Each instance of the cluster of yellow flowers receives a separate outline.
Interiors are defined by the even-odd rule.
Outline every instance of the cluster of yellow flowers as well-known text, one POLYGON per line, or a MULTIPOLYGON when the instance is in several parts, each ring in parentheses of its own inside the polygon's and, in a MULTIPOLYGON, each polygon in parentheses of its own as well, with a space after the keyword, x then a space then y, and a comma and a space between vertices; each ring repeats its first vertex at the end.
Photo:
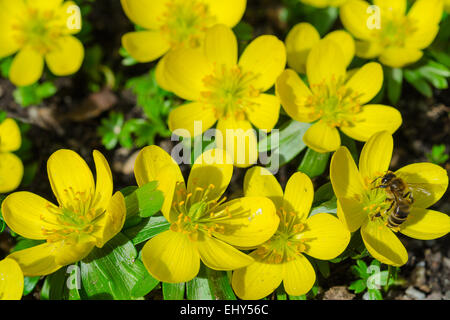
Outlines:
MULTIPOLYGON (((134 171, 138 187, 155 180, 165 199, 161 211, 171 228, 150 239, 142 249, 142 260, 149 273, 158 280, 170 283, 187 282, 198 274, 201 262, 214 270, 233 270, 232 287, 241 299, 260 299, 274 291, 282 282, 287 293, 295 296, 308 293, 317 278, 307 256, 322 260, 334 259, 346 249, 352 233, 359 229, 366 248, 374 258, 389 265, 402 266, 409 257, 396 232, 418 239, 435 239, 450 232, 450 217, 446 214, 427 209, 441 198, 448 186, 447 172, 439 166, 428 163, 417 163, 402 168, 394 173, 408 184, 415 199, 407 220, 396 229, 387 226, 389 199, 385 190, 375 187, 374 180, 388 172, 393 149, 393 134, 402 124, 401 114, 394 107, 369 103, 382 88, 384 71, 378 62, 370 62, 355 70, 347 70, 355 55, 365 58, 378 58, 381 64, 398 67, 417 61, 436 35, 443 8, 443 0, 417 0, 406 15, 406 0, 387 1, 375 0, 381 11, 381 26, 371 31, 367 25, 367 3, 360 0, 338 1, 302 0, 316 6, 340 6, 341 19, 346 29, 332 32, 322 39, 312 25, 300 23, 291 30, 284 43, 274 36, 264 35, 253 40, 238 59, 238 43, 231 28, 239 22, 246 8, 246 0, 120 0, 126 15, 144 30, 123 35, 123 46, 139 62, 149 62, 160 58, 155 74, 159 85, 189 102, 173 110, 168 119, 169 130, 183 129, 187 136, 194 137, 194 121, 202 121, 202 132, 217 124, 217 131, 249 130, 253 126, 270 132, 277 123, 281 105, 290 117, 300 122, 313 123, 303 138, 306 145, 317 152, 334 152, 330 167, 330 178, 337 200, 337 217, 327 213, 310 214, 315 189, 310 178, 301 172, 294 173, 288 181, 284 191, 271 172, 260 166, 251 167, 245 174, 243 197, 227 201, 223 196, 231 180, 234 166, 248 167, 258 162, 257 135, 249 136, 244 144, 216 141, 219 146, 204 153, 193 163, 187 183, 174 159, 160 147, 149 146, 141 150, 136 160, 134 171), (360 157, 358 169, 346 147, 342 147, 338 128, 346 135, 365 144, 360 157), (238 161, 239 150, 245 154, 245 162, 238 161), (275 94, 265 93, 275 85, 275 94), (307 74, 303 81, 299 74, 307 74)), ((96 181, 84 160, 72 150, 59 150, 49 158, 47 166, 50 183, 58 205, 29 192, 14 192, 3 201, 2 212, 5 222, 16 233, 30 239, 47 240, 43 244, 13 253, 0 263, 0 299, 20 298, 24 276, 46 275, 86 257, 94 247, 101 247, 122 229, 127 215, 124 196, 119 192, 113 194, 112 174, 107 161, 100 152, 94 151, 96 181)), ((13 63, 10 80, 20 85, 37 80, 42 72, 44 56, 51 71, 58 75, 72 73, 79 68, 82 58, 82 45, 60 23, 70 1, 0 1, 0 7, 17 14, 4 19, 4 10, 0 10, 0 28, 9 31, 0 35, 0 57, 19 51, 13 63), (33 61, 34 68, 26 68, 23 59, 33 61)), ((16 188, 23 169, 11 153, 20 146, 20 133, 12 120, 7 119, 0 126, 0 193, 16 188), (20 172, 3 167, 3 163, 9 163, 20 172)))

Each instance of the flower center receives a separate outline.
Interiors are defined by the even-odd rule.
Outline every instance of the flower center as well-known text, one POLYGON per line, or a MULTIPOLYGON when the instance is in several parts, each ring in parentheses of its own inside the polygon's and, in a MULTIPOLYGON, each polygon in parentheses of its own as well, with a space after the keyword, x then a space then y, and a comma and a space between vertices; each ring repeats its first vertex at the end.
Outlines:
POLYGON ((64 190, 66 197, 69 199, 66 206, 56 207, 50 204, 47 205, 48 210, 53 214, 55 219, 48 219, 43 215, 39 216, 41 220, 54 225, 54 229, 41 228, 43 232, 47 237, 47 242, 54 242, 78 236, 82 234, 89 234, 93 232, 95 227, 94 224, 96 219, 98 219, 104 212, 104 210, 95 208, 93 205, 93 197, 83 192, 75 192, 71 187, 67 190, 64 190))
POLYGON ((296 213, 292 212, 287 212, 282 208, 276 212, 280 218, 280 223, 277 231, 272 238, 259 247, 256 252, 266 263, 278 264, 294 260, 298 255, 306 250, 306 242, 309 240, 301 235, 305 228, 304 224, 299 221, 296 213))
POLYGON ((215 186, 211 184, 206 189, 198 187, 191 193, 186 193, 185 189, 177 186, 175 194, 175 200, 172 205, 172 209, 177 215, 177 220, 171 224, 170 229, 175 232, 181 232, 187 235, 191 241, 197 241, 200 232, 203 232, 212 238, 212 233, 224 233, 224 226, 217 222, 223 218, 227 218, 231 217, 231 213, 228 207, 226 207, 222 210, 217 211, 216 208, 226 200, 226 196, 220 200, 210 199, 210 192, 215 189, 215 186))
POLYGON ((172 47, 181 47, 187 45, 188 47, 195 48, 201 44, 206 28, 215 23, 215 19, 210 15, 208 5, 198 0, 185 0, 181 1, 177 0, 172 0, 167 3, 167 10, 164 15, 164 22, 162 25, 161 29, 168 37, 172 47))
POLYGON ((344 86, 343 81, 337 80, 333 77, 332 81, 328 85, 324 82, 320 84, 311 85, 312 95, 308 97, 305 106, 311 110, 310 117, 314 119, 320 119, 333 127, 351 126, 356 120, 355 115, 361 111, 361 105, 358 99, 361 95, 351 89, 344 86))
POLYGON ((232 116, 241 119, 245 118, 245 112, 250 109, 256 104, 250 100, 259 96, 260 92, 251 85, 256 76, 249 72, 242 72, 238 65, 228 68, 223 65, 220 68, 216 67, 214 73, 205 77, 203 81, 207 91, 202 92, 202 96, 205 103, 210 104, 216 108, 216 118, 232 116))
POLYGON ((382 46, 387 47, 389 46, 404 47, 408 38, 414 33, 416 29, 412 21, 405 16, 393 16, 390 18, 386 18, 382 19, 381 31, 379 35, 382 46))
POLYGON ((13 26, 16 31, 16 39, 22 46, 26 45, 30 46, 35 50, 44 55, 57 46, 57 41, 60 36, 63 35, 67 28, 63 20, 53 11, 49 10, 45 11, 37 10, 33 8, 29 8, 24 16, 19 18, 19 23, 13 26))

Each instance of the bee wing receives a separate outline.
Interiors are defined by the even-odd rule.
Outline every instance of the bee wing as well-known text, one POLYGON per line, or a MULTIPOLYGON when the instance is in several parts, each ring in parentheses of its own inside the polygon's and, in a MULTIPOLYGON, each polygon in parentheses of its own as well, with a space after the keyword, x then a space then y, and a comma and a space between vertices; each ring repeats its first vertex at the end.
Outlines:
POLYGON ((410 190, 412 194, 413 199, 416 201, 422 199, 426 199, 431 197, 432 195, 432 193, 426 188, 425 184, 419 183, 408 183, 408 187, 410 190))

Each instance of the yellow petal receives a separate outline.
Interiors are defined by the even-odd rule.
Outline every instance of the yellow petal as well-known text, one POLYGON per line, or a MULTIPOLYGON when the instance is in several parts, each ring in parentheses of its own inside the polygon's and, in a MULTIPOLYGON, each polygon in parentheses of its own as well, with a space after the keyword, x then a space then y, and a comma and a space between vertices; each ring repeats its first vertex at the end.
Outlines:
MULTIPOLYGON (((11 3, 7 3, 8 1, 2 0, 0 3, 0 30, 3 30, 0 34, 0 59, 8 56, 18 51, 20 47, 20 44, 17 40, 16 42, 14 25, 17 23, 17 17, 20 16, 20 13, 12 12, 8 9, 11 3)), ((18 4, 22 1, 17 1, 18 4)))
POLYGON ((276 92, 285 111, 292 118, 300 122, 311 122, 317 119, 311 116, 311 111, 304 107, 306 101, 312 94, 310 90, 296 72, 287 68, 278 78, 276 84, 276 92))
POLYGON ((287 262, 283 264, 283 282, 285 291, 290 295, 296 296, 306 294, 313 286, 315 282, 316 277, 314 269, 311 264, 306 257, 300 254, 294 260, 287 262))
POLYGON ((330 165, 330 177, 334 192, 338 198, 353 198, 358 197, 365 192, 364 185, 359 172, 353 159, 350 153, 346 147, 341 147, 336 151, 332 157, 330 165))
POLYGON ((190 193, 194 194, 196 189, 200 188, 203 190, 208 190, 207 197, 208 200, 217 200, 224 193, 230 182, 233 171, 232 159, 222 149, 210 149, 197 158, 191 170, 188 180, 187 191, 190 193))
POLYGON ((346 60, 340 46, 333 41, 327 40, 318 42, 312 49, 307 59, 307 77, 311 88, 314 85, 335 83, 341 79, 345 79, 346 69, 346 60))
POLYGON ((155 70, 155 76, 158 86, 167 91, 170 91, 168 87, 167 82, 165 79, 165 69, 166 55, 164 55, 158 62, 156 67, 155 70))
POLYGON ((246 114, 249 121, 258 128, 270 132, 275 126, 279 118, 280 102, 277 96, 267 94, 260 94, 258 97, 252 98, 248 100, 252 103, 250 108, 246 110, 246 114))
POLYGON ((432 42, 436 34, 437 34, 436 29, 443 15, 443 0, 417 0, 412 6, 407 15, 415 29, 415 31, 407 43, 411 46, 415 45, 418 48, 425 48, 432 42))
POLYGON ((40 245, 29 248, 15 252, 9 255, 8 258, 14 259, 19 265, 23 272, 24 276, 38 276, 47 275, 52 273, 56 271, 63 266, 56 264, 55 259, 55 254, 60 243, 45 243, 40 245))
POLYGON ((220 70, 221 66, 231 67, 237 64, 238 49, 236 37, 230 28, 224 25, 216 25, 207 31, 205 38, 204 48, 207 59, 216 66, 220 70))
POLYGON ((169 43, 162 33, 158 31, 140 31, 136 32, 130 32, 125 34, 122 38, 122 43, 124 47, 133 58, 140 62, 149 62, 155 60, 160 57, 168 51, 170 47, 169 43))
POLYGON ((202 233, 196 243, 200 257, 204 264, 209 268, 216 270, 232 270, 244 267, 252 263, 253 259, 249 256, 241 252, 230 245, 225 243, 222 241, 208 236, 204 233, 202 233))
POLYGON ((381 42, 377 41, 356 41, 355 45, 356 55, 359 57, 367 59, 371 59, 376 57, 380 55, 384 48, 381 42))
POLYGON ((317 152, 322 153, 331 152, 336 150, 340 147, 341 143, 339 132, 336 128, 330 126, 325 122, 320 120, 320 121, 314 124, 308 129, 303 137, 304 143, 310 148, 317 152))
POLYGON ((161 281, 171 283, 177 283, 189 281, 193 279, 198 274, 200 266, 200 257, 196 247, 195 243, 190 241, 187 236, 181 233, 175 232, 169 230, 159 234, 146 243, 142 250, 142 260, 149 273, 155 278, 161 281))
POLYGON ((153 1, 131 0, 121 0, 122 7, 126 15, 136 24, 140 26, 145 28, 150 29, 156 28, 160 26, 163 20, 161 18, 167 9, 167 3, 170 1, 161 0, 153 1))
POLYGON ((368 28, 368 20, 371 16, 370 11, 368 14, 368 9, 370 4, 364 1, 358 0, 352 0, 345 3, 340 9, 340 18, 345 28, 357 38, 371 41, 375 31, 368 28))
POLYGON ((361 228, 361 235, 367 249, 371 255, 382 263, 395 266, 402 266, 408 261, 408 254, 405 248, 401 242, 391 230, 391 229, 384 225, 384 222, 378 219, 374 221, 367 219, 361 228))
POLYGON ((283 191, 280 185, 275 177, 270 171, 263 167, 256 166, 247 170, 244 180, 244 186, 243 188, 245 196, 248 197, 260 196, 269 198, 274 203, 276 208, 282 207, 283 191))
POLYGON ((423 56, 423 52, 418 49, 414 48, 389 47, 384 50, 379 58, 380 62, 385 65, 389 66, 393 68, 401 68, 407 65, 415 62, 419 60, 423 56))
POLYGON ((226 150, 233 160, 234 165, 238 167, 247 167, 257 162, 258 157, 257 136, 249 121, 238 119, 232 116, 228 117, 219 119, 216 131, 216 142, 217 148, 227 149, 226 150))
POLYGON ((364 205, 359 201, 352 198, 338 198, 337 203, 337 214, 339 219, 346 227, 350 232, 354 232, 361 227, 361 226, 368 217, 364 210, 364 205))
POLYGON ((64 29, 66 34, 76 34, 80 32, 82 28, 82 21, 81 10, 79 6, 73 1, 66 1, 59 7, 59 13, 61 17, 62 23, 68 27, 64 29))
POLYGON ((181 49, 172 51, 167 54, 164 67, 165 73, 165 79, 164 81, 168 88, 177 95, 186 100, 197 101, 201 99, 201 92, 206 91, 204 84, 204 79, 213 73, 213 66, 207 59, 201 49, 181 49))
POLYGON ((359 169, 362 177, 367 178, 370 182, 378 177, 388 171, 392 156, 393 148, 393 140, 392 135, 385 131, 379 132, 373 135, 364 146, 359 161, 359 169))
POLYGON ((83 235, 78 238, 76 242, 72 243, 68 241, 61 241, 54 245, 58 247, 57 248, 54 253, 55 259, 55 264, 63 266, 75 263, 87 257, 94 247, 95 245, 95 239, 90 236, 83 236, 83 235))
POLYGON ((283 268, 283 264, 274 264, 268 263, 260 259, 260 256, 254 251, 249 255, 255 259, 253 263, 246 267, 234 271, 232 277, 232 286, 236 294, 240 299, 249 300, 256 300, 261 299, 273 292, 282 282, 283 268))
POLYGON ((15 120, 11 119, 12 118, 8 118, 0 123, 0 152, 12 152, 17 150, 20 148, 22 139, 21 138, 21 134, 20 129, 15 120))
POLYGON ((24 169, 23 164, 19 157, 12 153, 0 153, 0 193, 6 193, 14 190, 19 187, 23 177, 24 169))
POLYGON ((262 197, 243 197, 225 203, 214 210, 215 217, 211 217, 209 220, 215 222, 225 228, 224 233, 212 232, 215 237, 232 245, 242 247, 254 247, 268 240, 274 234, 278 227, 279 219, 276 213, 276 209, 273 203, 270 199, 262 197), (223 218, 226 217, 229 212, 229 218, 223 218))
POLYGON ((218 23, 224 24, 230 27, 234 27, 241 19, 244 14, 246 8, 247 0, 230 0, 224 1, 206 0, 205 2, 208 4, 210 12, 216 18, 218 23))
POLYGON ((328 260, 333 259, 343 252, 347 246, 350 240, 350 233, 340 221, 329 213, 319 213, 307 219, 305 225, 305 229, 301 234, 299 238, 304 240, 305 238, 306 254, 320 260, 328 260))
POLYGON ((239 65, 244 72, 251 72, 256 78, 251 82, 254 87, 262 92, 266 91, 274 85, 277 78, 282 72, 284 70, 286 63, 286 50, 283 42, 274 36, 268 35, 263 35, 252 41, 247 47, 243 53, 239 61, 239 65))
POLYGON ((11 82, 17 86, 25 86, 30 85, 38 81, 42 74, 44 66, 44 59, 42 55, 37 52, 29 48, 25 48, 20 50, 18 54, 15 56, 11 65, 10 73, 9 75, 11 82))
POLYGON ((345 85, 346 87, 351 89, 353 92, 358 94, 358 102, 362 105, 368 102, 374 98, 381 89, 383 82, 383 71, 381 65, 377 63, 373 62, 366 64, 362 67, 349 79, 345 85))
POLYGON ((407 4, 407 0, 374 0, 374 5, 379 6, 381 11, 383 15, 384 16, 404 16, 406 11, 407 4))
POLYGON ((168 119, 168 124, 169 128, 174 134, 185 137, 190 138, 200 135, 213 126, 217 120, 215 108, 208 104, 197 102, 185 104, 174 109, 170 113, 168 119))
POLYGON ((410 190, 411 190, 414 198, 414 207, 427 208, 437 202, 444 194, 447 189, 449 180, 446 170, 439 166, 431 163, 417 163, 408 165, 396 171, 395 174, 406 181, 410 190))
POLYGON ((95 201, 95 207, 98 208, 106 209, 110 200, 112 196, 113 190, 113 183, 112 174, 108 163, 104 156, 98 151, 94 149, 93 156, 94 160, 96 169, 96 178, 95 201))
POLYGON ((287 183, 283 200, 283 209, 288 212, 292 212, 296 214, 298 218, 302 221, 306 220, 306 219, 309 214, 313 200, 314 196, 314 188, 311 180, 306 174, 299 172, 295 172, 290 178, 287 183))
POLYGON ((16 261, 12 259, 7 258, 0 261, 0 300, 20 300, 22 296, 23 292, 24 284, 24 279, 22 271, 16 261))
POLYGON ((56 48, 50 52, 45 56, 46 63, 53 74, 59 76, 63 76, 70 75, 78 71, 82 64, 84 57, 84 48, 80 40, 72 36, 66 36, 58 39, 56 48))
POLYGON ((48 10, 52 10, 57 8, 62 4, 63 0, 34 0, 32 1, 27 1, 27 5, 30 7, 32 7, 43 11, 48 10))
POLYGON ((15 232, 27 238, 39 240, 47 239, 42 230, 42 228, 50 230, 55 229, 55 224, 58 225, 55 215, 48 210, 52 208, 56 210, 56 207, 48 201, 41 197, 29 192, 16 192, 10 195, 2 202, 2 211, 3 217, 8 226, 15 232))
POLYGON ((62 149, 53 153, 48 160, 47 165, 47 169, 50 182, 53 191, 60 205, 64 207, 72 207, 74 202, 74 198, 84 195, 84 197, 93 197, 95 190, 95 186, 92 173, 86 163, 76 152, 66 149, 62 149))
POLYGON ((164 194, 164 202, 161 210, 166 218, 170 221, 170 213, 172 205, 173 195, 176 185, 180 185, 184 189, 184 179, 180 169, 177 164, 168 153, 158 146, 152 145, 142 149, 135 162, 134 172, 137 183, 140 187, 152 181, 158 181, 158 189, 164 194))
POLYGON ((124 224, 126 216, 126 208, 125 199, 121 192, 116 192, 109 202, 106 210, 100 218, 96 220, 95 225, 96 229, 97 229, 93 235, 97 238, 96 245, 98 247, 103 247, 103 245, 115 236, 122 228, 124 224))
POLYGON ((450 218, 447 214, 436 211, 413 207, 407 219, 400 227, 400 232, 408 236, 416 239, 425 240, 430 240, 438 238, 444 236, 450 232, 450 218))
POLYGON ((294 26, 289 32, 285 40, 287 53, 287 58, 288 66, 293 69, 299 73, 306 73, 306 63, 307 57, 312 47, 320 40, 320 36, 317 30, 311 24, 307 23, 299 23, 294 26))
POLYGON ((356 140, 362 141, 366 141, 374 134, 381 131, 386 131, 392 134, 399 128, 402 123, 402 117, 400 112, 396 109, 392 107, 383 105, 365 105, 360 113, 354 115, 355 122, 354 120, 352 126, 344 126, 340 128, 345 134, 356 140))
POLYGON ((331 32, 324 37, 324 40, 330 40, 335 42, 341 49, 344 56, 345 63, 346 67, 348 67, 352 61, 354 57, 355 53, 355 42, 352 36, 347 32, 343 30, 338 30, 331 32))

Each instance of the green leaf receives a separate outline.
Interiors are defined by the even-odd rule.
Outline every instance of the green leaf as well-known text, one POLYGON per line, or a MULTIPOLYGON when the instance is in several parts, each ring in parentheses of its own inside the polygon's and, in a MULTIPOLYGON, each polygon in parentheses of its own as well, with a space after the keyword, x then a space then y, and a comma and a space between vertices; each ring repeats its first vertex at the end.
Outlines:
POLYGON ((215 300, 236 300, 236 297, 230 283, 231 276, 231 272, 219 271, 208 268, 206 268, 206 273, 213 296, 215 300))
POLYGON ((289 295, 288 298, 289 296, 289 300, 307 300, 307 296, 306 295, 294 296, 289 295))
POLYGON ((328 182, 317 189, 314 193, 313 207, 314 206, 315 206, 326 201, 330 200, 335 196, 331 182, 328 182))
POLYGON ((351 283, 348 289, 354 291, 355 294, 358 294, 366 290, 367 286, 366 285, 366 281, 362 279, 359 279, 351 283))
POLYGON ((101 120, 101 124, 98 129, 98 133, 102 138, 102 142, 106 149, 110 150, 116 147, 119 140, 119 136, 122 131, 122 128, 124 124, 124 114, 114 111, 110 113, 108 118, 104 118, 101 120))
POLYGON ((137 257, 137 252, 131 241, 124 234, 120 233, 105 244, 103 248, 94 248, 87 258, 80 262, 81 266, 81 277, 83 287, 89 299, 104 299, 127 300, 136 298, 132 294, 132 290, 138 281, 142 279, 148 273, 143 264, 137 257))
POLYGON ((154 278, 147 272, 142 279, 138 280, 131 292, 132 297, 143 297, 145 296, 153 290, 160 282, 160 281, 154 278))
POLYGON ((383 299, 382 295, 380 291, 376 289, 370 289, 368 290, 369 296, 369 300, 383 300, 383 299))
POLYGON ((326 278, 328 278, 330 275, 330 267, 328 261, 326 261, 315 259, 314 261, 323 277, 326 278))
POLYGON ((241 21, 233 28, 234 33, 235 33, 238 40, 241 41, 245 42, 249 41, 253 39, 253 27, 249 24, 245 22, 241 21))
POLYGON ((19 237, 17 242, 13 249, 12 248, 11 253, 30 248, 41 244, 45 242, 45 240, 36 240, 19 237))
POLYGON ((139 215, 144 218, 149 217, 159 212, 162 207, 164 200, 163 194, 160 190, 156 190, 158 183, 157 181, 153 181, 146 184, 135 191, 136 196, 138 203, 139 211, 139 215))
POLYGON ((13 60, 13 58, 15 57, 11 56, 0 60, 0 73, 2 77, 7 78, 9 77, 9 73, 13 60))
POLYGON ((40 279, 40 276, 32 277, 26 277, 25 275, 24 280, 24 287, 23 296, 27 296, 28 295, 33 291, 37 284, 40 279))
POLYGON ((387 87, 388 97, 391 103, 395 105, 398 101, 401 95, 402 90, 403 76, 403 72, 401 68, 385 68, 385 74, 387 81, 387 87))
MULTIPOLYGON (((279 156, 279 167, 289 162, 299 154, 306 146, 303 141, 303 136, 310 126, 310 123, 303 123, 291 120, 284 124, 278 132, 272 131, 273 133, 264 138, 259 141, 258 148, 260 153, 271 152, 271 157, 279 156)), ((264 162, 264 165, 271 167, 273 163, 271 160, 268 164, 264 162)))
POLYGON ((322 37, 331 29, 335 22, 338 16, 339 12, 338 8, 334 7, 326 7, 328 8, 314 10, 312 14, 307 17, 307 21, 314 25, 319 33, 322 37))
POLYGON ((333 198, 329 200, 324 202, 317 206, 312 208, 310 215, 309 214, 310 217, 316 214, 321 213, 330 213, 336 215, 337 215, 337 201, 336 197, 333 197, 333 198))
POLYGON ((57 88, 55 86, 52 82, 46 82, 42 84, 37 83, 27 86, 19 87, 13 92, 14 100, 23 107, 27 107, 31 105, 35 105, 39 104, 46 98, 53 96, 57 92, 57 88))
POLYGON ((281 284, 276 290, 276 296, 277 300, 287 300, 287 296, 288 298, 286 291, 285 293, 284 288, 281 284))
POLYGON ((417 72, 410 70, 404 70, 404 76, 408 83, 410 83, 417 90, 423 95, 429 98, 431 98, 433 94, 432 88, 431 87, 417 72))
POLYGON ((168 230, 171 224, 162 216, 154 216, 149 218, 143 219, 141 223, 128 229, 124 229, 123 232, 132 242, 135 245, 142 243, 162 232, 168 230))
POLYGON ((164 301, 165 300, 183 300, 184 298, 185 288, 185 284, 184 282, 182 283, 174 283, 176 284, 170 283, 162 283, 164 301))
POLYGON ((41 291, 41 300, 81 300, 81 296, 80 292, 81 288, 80 271, 77 263, 60 269, 52 274, 48 275, 45 279, 44 284, 41 291))
POLYGON ((319 153, 309 148, 308 148, 297 170, 306 174, 311 178, 318 176, 325 172, 330 157, 330 153, 319 153))
POLYGON ((190 281, 186 283, 186 293, 187 299, 192 300, 213 300, 213 294, 210 285, 209 281, 206 274, 206 266, 202 265, 198 274, 195 278, 190 281))

